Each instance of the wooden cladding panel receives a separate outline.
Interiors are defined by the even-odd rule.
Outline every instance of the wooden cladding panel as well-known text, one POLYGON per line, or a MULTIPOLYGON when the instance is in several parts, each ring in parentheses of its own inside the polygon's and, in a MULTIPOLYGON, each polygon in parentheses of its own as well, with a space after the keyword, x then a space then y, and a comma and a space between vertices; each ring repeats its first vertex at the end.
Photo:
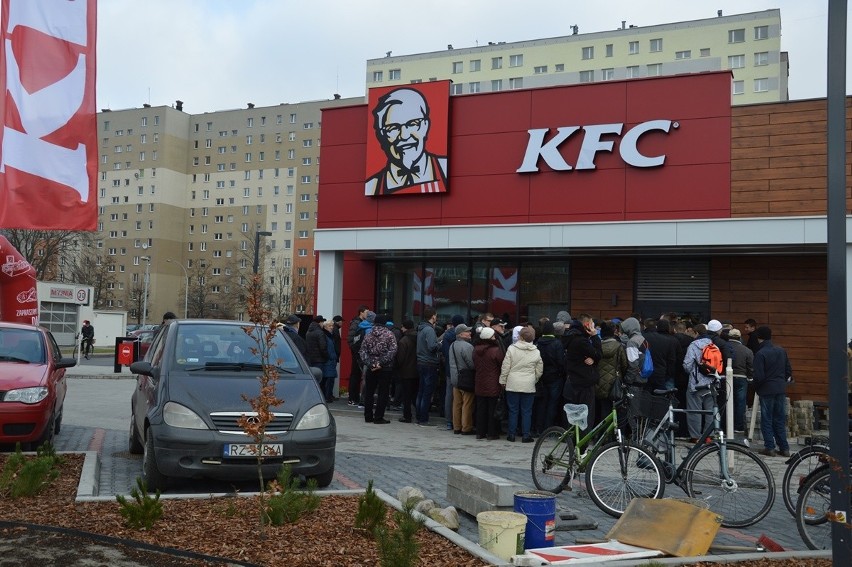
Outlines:
POLYGON ((773 331, 773 343, 786 348, 797 384, 787 390, 791 399, 827 400, 827 290, 825 276, 827 268, 825 256, 770 256, 746 257, 718 257, 711 260, 711 313, 713 317, 741 329, 746 318, 753 318, 761 325, 769 325, 773 331))
MULTIPOLYGON (((739 217, 825 215, 827 186, 826 167, 826 124, 827 102, 823 99, 736 107, 732 107, 731 200, 731 217, 739 217)), ((847 213, 852 212, 852 174, 852 119, 850 115, 852 97, 847 97, 846 139, 847 213)))
POLYGON ((616 316, 622 318, 633 311, 634 279, 634 259, 625 257, 606 257, 604 258, 577 258, 571 260, 571 305, 569 311, 573 316, 586 313, 596 318, 608 319, 616 316), (616 296, 617 305, 613 306, 613 296, 616 296))

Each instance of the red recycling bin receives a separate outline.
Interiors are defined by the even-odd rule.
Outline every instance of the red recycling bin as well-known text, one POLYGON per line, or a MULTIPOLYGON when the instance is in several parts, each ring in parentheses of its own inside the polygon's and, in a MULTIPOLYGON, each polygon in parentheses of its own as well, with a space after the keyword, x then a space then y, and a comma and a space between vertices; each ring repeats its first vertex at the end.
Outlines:
POLYGON ((134 341, 125 341, 120 344, 118 348, 118 355, 117 360, 120 365, 128 366, 134 362, 134 341))

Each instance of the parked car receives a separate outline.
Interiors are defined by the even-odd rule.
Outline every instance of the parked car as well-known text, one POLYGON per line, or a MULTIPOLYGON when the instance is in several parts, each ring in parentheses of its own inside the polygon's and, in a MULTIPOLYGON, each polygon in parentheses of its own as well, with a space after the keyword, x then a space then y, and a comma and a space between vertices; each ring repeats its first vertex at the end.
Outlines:
MULTIPOLYGON (((205 477, 222 480, 249 481, 258 478, 256 458, 251 449, 254 442, 237 423, 243 414, 253 419, 257 415, 243 396, 254 398, 259 394, 263 360, 257 353, 256 337, 265 337, 266 328, 255 327, 250 336, 245 330, 251 323, 219 320, 176 320, 157 333, 146 358, 130 365, 138 381, 131 400, 129 447, 131 453, 143 454, 143 477, 150 490, 167 488, 170 479, 205 477)), ((284 464, 289 464, 293 473, 315 479, 320 487, 329 486, 335 472, 336 424, 326 405, 316 377, 287 335, 277 329, 266 362, 277 365, 280 374, 275 393, 284 403, 272 409, 274 418, 267 431, 272 437, 265 444, 262 471, 265 478, 274 478, 284 464)))
POLYGON ((142 359, 148 351, 157 331, 150 329, 140 329, 132 331, 128 335, 129 338, 135 338, 139 339, 139 358, 142 359))
POLYGON ((20 442, 25 450, 31 450, 46 442, 52 441, 61 428, 63 405, 67 390, 66 369, 76 364, 75 358, 64 358, 52 334, 46 328, 19 324, 0 322, 0 444, 15 444, 20 442))

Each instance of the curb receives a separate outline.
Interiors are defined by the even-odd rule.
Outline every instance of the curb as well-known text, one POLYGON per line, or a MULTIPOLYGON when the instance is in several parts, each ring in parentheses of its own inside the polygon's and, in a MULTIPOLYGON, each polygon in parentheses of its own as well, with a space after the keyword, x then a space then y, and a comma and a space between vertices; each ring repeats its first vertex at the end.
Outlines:
POLYGON ((618 561, 618 567, 629 567, 655 565, 688 565, 698 563, 718 563, 723 564, 743 561, 797 559, 831 559, 832 555, 831 549, 824 551, 796 551, 774 552, 746 553, 723 555, 710 555, 690 557, 675 557, 653 558, 638 560, 630 560, 618 561))

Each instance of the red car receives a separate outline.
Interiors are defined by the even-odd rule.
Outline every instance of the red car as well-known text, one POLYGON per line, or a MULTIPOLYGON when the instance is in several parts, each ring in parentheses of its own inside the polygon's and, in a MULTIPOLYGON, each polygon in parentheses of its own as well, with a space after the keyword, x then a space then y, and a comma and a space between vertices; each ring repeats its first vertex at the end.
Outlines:
POLYGON ((45 328, 12 323, 0 322, 0 445, 21 443, 24 450, 31 450, 45 442, 52 441, 54 435, 60 431, 63 405, 67 389, 66 368, 74 366, 77 362, 72 358, 64 358, 52 334, 45 328))

